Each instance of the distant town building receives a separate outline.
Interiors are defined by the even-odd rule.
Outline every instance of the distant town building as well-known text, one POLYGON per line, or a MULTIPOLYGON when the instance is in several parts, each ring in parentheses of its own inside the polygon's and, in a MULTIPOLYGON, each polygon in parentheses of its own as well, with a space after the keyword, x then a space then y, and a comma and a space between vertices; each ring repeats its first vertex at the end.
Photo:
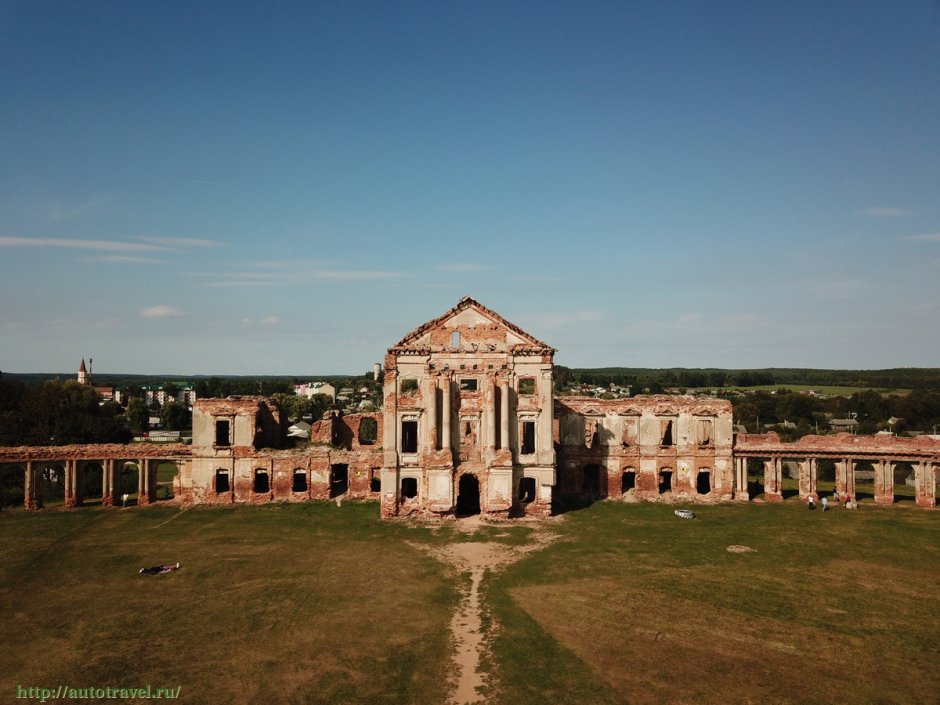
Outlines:
POLYGON ((336 398, 336 390, 334 386, 325 382, 310 382, 297 385, 293 387, 295 395, 304 397, 309 399, 317 395, 322 395, 329 396, 334 402, 336 398))

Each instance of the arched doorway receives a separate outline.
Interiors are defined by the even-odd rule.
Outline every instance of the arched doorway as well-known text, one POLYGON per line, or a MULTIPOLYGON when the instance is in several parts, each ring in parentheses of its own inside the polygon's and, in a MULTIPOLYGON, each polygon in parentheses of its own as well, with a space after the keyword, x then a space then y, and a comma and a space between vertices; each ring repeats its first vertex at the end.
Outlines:
POLYGON ((122 506, 127 506, 137 504, 139 488, 139 468, 137 462, 126 462, 121 465, 119 482, 117 484, 118 494, 117 501, 120 501, 122 506), (123 499, 126 495, 127 499, 123 499))
POLYGON ((103 479, 104 469, 100 463, 93 461, 81 463, 80 471, 80 482, 81 484, 80 493, 83 503, 87 500, 98 500, 90 503, 97 504, 101 502, 103 487, 103 479))
POLYGON ((457 516, 469 516, 479 514, 481 510, 480 503, 480 488, 478 479, 475 475, 467 473, 461 476, 458 485, 458 493, 456 509, 457 516))
POLYGON ((13 464, 5 464, 0 467, 0 509, 25 506, 25 468, 19 465, 13 464))

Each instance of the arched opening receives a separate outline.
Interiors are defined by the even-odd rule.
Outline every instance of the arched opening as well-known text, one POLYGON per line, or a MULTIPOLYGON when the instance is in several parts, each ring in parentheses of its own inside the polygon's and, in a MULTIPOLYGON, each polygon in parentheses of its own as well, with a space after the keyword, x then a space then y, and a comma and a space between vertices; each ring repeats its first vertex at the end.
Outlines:
POLYGON ((403 500, 413 499, 418 496, 418 482, 417 478, 409 477, 401 478, 401 493, 403 500))
POLYGON ((711 477, 711 472, 708 468, 703 468, 698 471, 696 479, 696 490, 699 495, 706 495, 710 493, 712 488, 711 477))
POLYGON ((100 504, 102 496, 103 482, 103 470, 102 465, 96 462, 86 462, 81 464, 80 471, 81 495, 83 503, 89 499, 98 500, 91 504, 100 504))
POLYGON ((301 468, 295 468, 292 473, 292 486, 291 491, 295 493, 304 493, 308 491, 307 472, 301 468))
POLYGON ((916 479, 913 464, 906 462, 897 462, 894 467, 894 498, 895 502, 902 501, 914 501, 916 496, 916 479))
POLYGON ((660 495, 672 492, 673 487, 673 473, 671 469, 661 469, 659 472, 659 479, 658 490, 660 495))
POLYGON ((480 490, 478 478, 474 475, 469 473, 461 476, 458 485, 458 495, 457 499, 456 512, 458 516, 467 516, 479 514, 481 510, 480 505, 480 490))
POLYGON ((26 471, 24 467, 13 464, 0 465, 0 508, 15 507, 20 507, 25 506, 25 475, 26 471))
POLYGON ((636 488, 636 472, 634 468, 627 468, 623 470, 621 477, 621 493, 624 494, 633 490, 636 488))
POLYGON ((525 477, 520 480, 519 489, 519 501, 524 504, 528 504, 536 500, 537 494, 537 483, 535 478, 529 477, 525 477))
POLYGON ((875 469, 872 463, 866 460, 854 461, 854 473, 855 493, 852 499, 860 502, 864 500, 872 500, 875 495, 875 469))
POLYGON ((593 501, 603 496, 601 490, 601 480, 603 468, 599 465, 595 464, 588 464, 583 467, 582 486, 582 491, 589 500, 593 501))
POLYGON ((156 498, 158 501, 171 499, 175 496, 174 487, 174 481, 180 471, 176 463, 171 461, 160 461, 156 466, 156 498))
POLYGON ((268 471, 265 469, 256 469, 254 472, 252 491, 257 494, 265 494, 270 493, 270 480, 268 471))
POLYGON ((378 426, 376 419, 371 417, 366 417, 361 420, 359 428, 359 443, 362 445, 372 445, 376 443, 378 426))
POLYGON ((817 493, 820 498, 824 496, 831 497, 835 492, 835 486, 836 470, 834 461, 824 458, 819 458, 816 464, 816 489, 817 493))
POLYGON ((334 498, 345 494, 348 490, 348 464, 332 464, 330 474, 330 498, 334 498))
POLYGON ((133 462, 124 462, 121 467, 119 480, 117 484, 118 494, 118 499, 124 507, 137 504, 139 490, 139 469, 137 464, 133 462))
POLYGON ((746 463, 746 472, 749 498, 754 499, 764 494, 765 474, 765 467, 764 460, 760 458, 747 458, 746 463))

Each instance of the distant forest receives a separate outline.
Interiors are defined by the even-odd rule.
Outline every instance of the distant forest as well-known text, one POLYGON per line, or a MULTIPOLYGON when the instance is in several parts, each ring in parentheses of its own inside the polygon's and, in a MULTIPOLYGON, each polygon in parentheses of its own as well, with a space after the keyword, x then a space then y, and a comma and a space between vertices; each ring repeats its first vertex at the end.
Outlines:
POLYGON ((571 368, 555 365, 555 387, 562 388, 575 382, 597 386, 630 386, 636 394, 647 388, 653 393, 676 387, 690 389, 697 388, 748 387, 778 385, 800 385, 839 386, 884 389, 940 389, 940 368, 898 368, 879 370, 832 370, 797 368, 733 369, 704 368, 700 369, 674 368, 659 369, 645 368, 571 368))

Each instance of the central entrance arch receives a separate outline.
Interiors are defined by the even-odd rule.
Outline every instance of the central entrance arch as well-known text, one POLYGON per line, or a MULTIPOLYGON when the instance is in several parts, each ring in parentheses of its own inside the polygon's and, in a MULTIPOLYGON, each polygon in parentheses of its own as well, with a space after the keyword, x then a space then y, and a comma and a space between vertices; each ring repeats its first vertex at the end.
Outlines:
POLYGON ((476 475, 468 473, 461 476, 458 485, 458 494, 456 508, 456 512, 457 516, 468 516, 480 514, 481 510, 480 503, 480 490, 479 481, 476 475))

